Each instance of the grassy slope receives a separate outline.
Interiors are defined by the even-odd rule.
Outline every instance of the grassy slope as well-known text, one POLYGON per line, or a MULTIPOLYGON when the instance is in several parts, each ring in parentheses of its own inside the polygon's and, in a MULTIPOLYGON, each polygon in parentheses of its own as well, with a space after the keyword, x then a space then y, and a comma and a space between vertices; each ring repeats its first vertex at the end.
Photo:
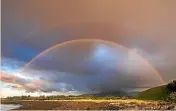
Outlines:
POLYGON ((142 92, 135 96, 136 99, 143 100, 160 100, 165 99, 168 95, 168 91, 166 87, 166 85, 162 86, 160 86, 149 89, 142 92))

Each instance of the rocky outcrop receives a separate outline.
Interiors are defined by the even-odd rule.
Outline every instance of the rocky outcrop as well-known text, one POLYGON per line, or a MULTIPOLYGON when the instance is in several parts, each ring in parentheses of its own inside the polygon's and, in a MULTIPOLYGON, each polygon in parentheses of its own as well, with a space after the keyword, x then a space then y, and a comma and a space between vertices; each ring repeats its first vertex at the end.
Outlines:
POLYGON ((156 102, 158 103, 154 102, 144 103, 130 102, 132 103, 109 103, 112 105, 117 107, 122 110, 176 110, 176 103, 164 102, 156 102))

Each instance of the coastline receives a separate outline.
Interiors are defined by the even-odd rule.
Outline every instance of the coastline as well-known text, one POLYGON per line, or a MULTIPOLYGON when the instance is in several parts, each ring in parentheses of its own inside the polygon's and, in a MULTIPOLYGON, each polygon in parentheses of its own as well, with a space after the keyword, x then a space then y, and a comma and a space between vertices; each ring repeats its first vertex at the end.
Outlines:
POLYGON ((18 108, 12 110, 132 110, 130 109, 135 110, 176 110, 176 103, 170 103, 162 101, 147 101, 130 99, 124 100, 94 100, 88 99, 90 100, 83 99, 81 100, 37 100, 33 101, 31 100, 13 101, 1 101, 1 104, 18 104, 22 105, 18 108))

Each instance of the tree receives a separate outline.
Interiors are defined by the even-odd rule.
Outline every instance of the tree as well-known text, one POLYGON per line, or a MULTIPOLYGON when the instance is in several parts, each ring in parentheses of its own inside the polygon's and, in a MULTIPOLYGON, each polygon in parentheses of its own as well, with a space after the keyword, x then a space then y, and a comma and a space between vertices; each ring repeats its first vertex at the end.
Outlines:
POLYGON ((170 93, 171 92, 176 92, 176 80, 174 80, 174 81, 169 83, 167 86, 167 87, 170 93))

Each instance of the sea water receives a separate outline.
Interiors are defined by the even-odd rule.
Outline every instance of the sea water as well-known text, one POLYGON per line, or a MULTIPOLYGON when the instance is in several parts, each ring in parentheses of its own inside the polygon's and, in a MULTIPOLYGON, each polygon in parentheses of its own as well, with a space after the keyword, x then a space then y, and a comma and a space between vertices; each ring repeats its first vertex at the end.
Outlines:
POLYGON ((0 110, 3 111, 8 111, 12 109, 15 109, 21 106, 22 105, 9 104, 0 104, 0 110))

